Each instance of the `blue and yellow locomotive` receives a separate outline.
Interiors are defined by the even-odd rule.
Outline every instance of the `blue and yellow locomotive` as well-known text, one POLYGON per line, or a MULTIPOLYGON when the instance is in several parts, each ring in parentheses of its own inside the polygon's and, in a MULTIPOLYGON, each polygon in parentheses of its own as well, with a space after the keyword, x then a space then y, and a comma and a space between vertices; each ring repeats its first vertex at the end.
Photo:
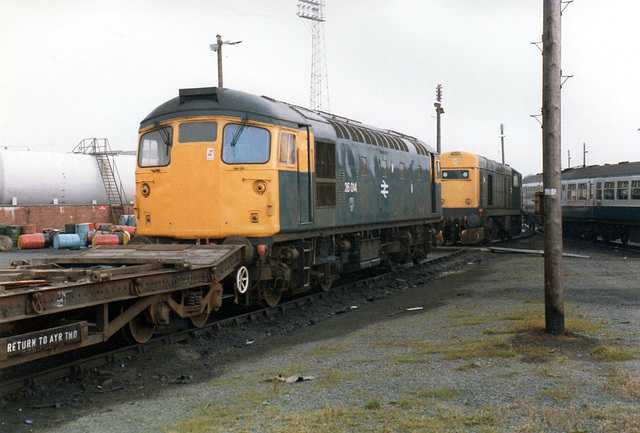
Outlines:
POLYGON ((235 290, 248 304, 263 301, 271 305, 278 303, 282 294, 301 292, 317 285, 327 289, 340 274, 381 264, 393 265, 423 258, 432 248, 441 218, 440 186, 437 180, 437 153, 423 142, 400 133, 368 126, 353 120, 280 102, 273 99, 222 88, 180 89, 179 96, 159 106, 142 121, 140 125, 135 207, 139 234, 154 242, 239 243, 245 245, 245 263, 236 271, 235 290))

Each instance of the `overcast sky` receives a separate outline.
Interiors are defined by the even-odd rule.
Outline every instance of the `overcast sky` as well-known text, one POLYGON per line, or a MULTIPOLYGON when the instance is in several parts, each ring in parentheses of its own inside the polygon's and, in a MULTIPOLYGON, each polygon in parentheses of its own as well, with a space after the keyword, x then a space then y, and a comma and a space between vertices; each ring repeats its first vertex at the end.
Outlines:
MULTIPOLYGON (((311 63, 311 34, 304 21, 296 16, 297 0, 101 0, 0 0, 0 145, 69 152, 82 138, 107 137, 114 149, 135 150, 139 122, 158 105, 178 95, 179 88, 217 86, 216 56, 209 48, 218 32, 226 40, 242 40, 242 44, 224 47, 224 86, 308 107, 311 63)), ((505 160, 525 176, 542 170, 541 127, 530 115, 541 113, 542 55, 533 43, 542 39, 542 0, 326 0, 325 36, 331 113, 412 135, 435 147, 435 87, 443 85, 442 151, 465 150, 501 161, 499 125, 505 124, 505 160)), ((576 0, 564 11, 562 25, 562 73, 573 76, 562 88, 562 161, 565 168, 569 149, 573 166, 582 164, 582 144, 586 143, 588 165, 640 159, 640 0, 576 0)))

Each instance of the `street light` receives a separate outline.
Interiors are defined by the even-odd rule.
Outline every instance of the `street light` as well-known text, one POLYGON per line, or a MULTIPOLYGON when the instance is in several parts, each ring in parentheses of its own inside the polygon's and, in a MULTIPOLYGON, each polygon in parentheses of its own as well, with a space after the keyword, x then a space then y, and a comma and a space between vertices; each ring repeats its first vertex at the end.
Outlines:
POLYGON ((228 41, 222 41, 220 34, 216 35, 217 41, 215 44, 210 44, 211 51, 217 52, 218 68, 218 88, 222 88, 223 86, 222 58, 222 45, 235 45, 240 43, 243 41, 236 41, 232 42, 228 41))

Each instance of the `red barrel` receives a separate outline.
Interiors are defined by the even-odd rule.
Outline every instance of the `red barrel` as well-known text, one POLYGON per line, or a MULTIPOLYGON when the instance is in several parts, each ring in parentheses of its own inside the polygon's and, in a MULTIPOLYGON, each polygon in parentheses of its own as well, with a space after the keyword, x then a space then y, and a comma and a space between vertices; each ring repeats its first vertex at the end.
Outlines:
POLYGON ((19 249, 35 249, 44 248, 45 244, 45 238, 44 234, 40 233, 34 234, 24 234, 19 237, 17 243, 19 249))
POLYGON ((25 224, 27 225, 23 225, 21 229, 22 234, 34 234, 38 232, 37 227, 36 225, 30 224, 25 224))
POLYGON ((121 244, 120 237, 116 234, 107 234, 97 233, 93 235, 91 244, 92 246, 105 245, 117 245, 121 244))
POLYGON ((128 233, 130 237, 134 236, 136 231, 136 227, 134 226, 113 225, 109 227, 110 232, 111 231, 123 231, 128 233))

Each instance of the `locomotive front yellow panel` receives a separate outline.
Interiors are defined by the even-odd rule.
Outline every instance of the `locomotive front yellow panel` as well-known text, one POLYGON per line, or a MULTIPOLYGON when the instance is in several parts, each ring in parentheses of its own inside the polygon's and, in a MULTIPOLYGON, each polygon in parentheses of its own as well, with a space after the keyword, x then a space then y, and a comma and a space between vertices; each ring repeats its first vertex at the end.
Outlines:
POLYGON ((477 156, 466 152, 449 152, 440 155, 441 171, 442 208, 474 208, 479 206, 479 191, 480 193, 478 160, 477 156))
POLYGON ((138 219, 138 233, 145 236, 168 237, 183 239, 221 239, 233 234, 240 234, 248 237, 269 236, 278 231, 278 214, 277 172, 273 166, 272 127, 232 118, 220 117, 204 117, 174 120, 141 130, 138 154, 138 167, 136 173, 136 215, 138 219))

